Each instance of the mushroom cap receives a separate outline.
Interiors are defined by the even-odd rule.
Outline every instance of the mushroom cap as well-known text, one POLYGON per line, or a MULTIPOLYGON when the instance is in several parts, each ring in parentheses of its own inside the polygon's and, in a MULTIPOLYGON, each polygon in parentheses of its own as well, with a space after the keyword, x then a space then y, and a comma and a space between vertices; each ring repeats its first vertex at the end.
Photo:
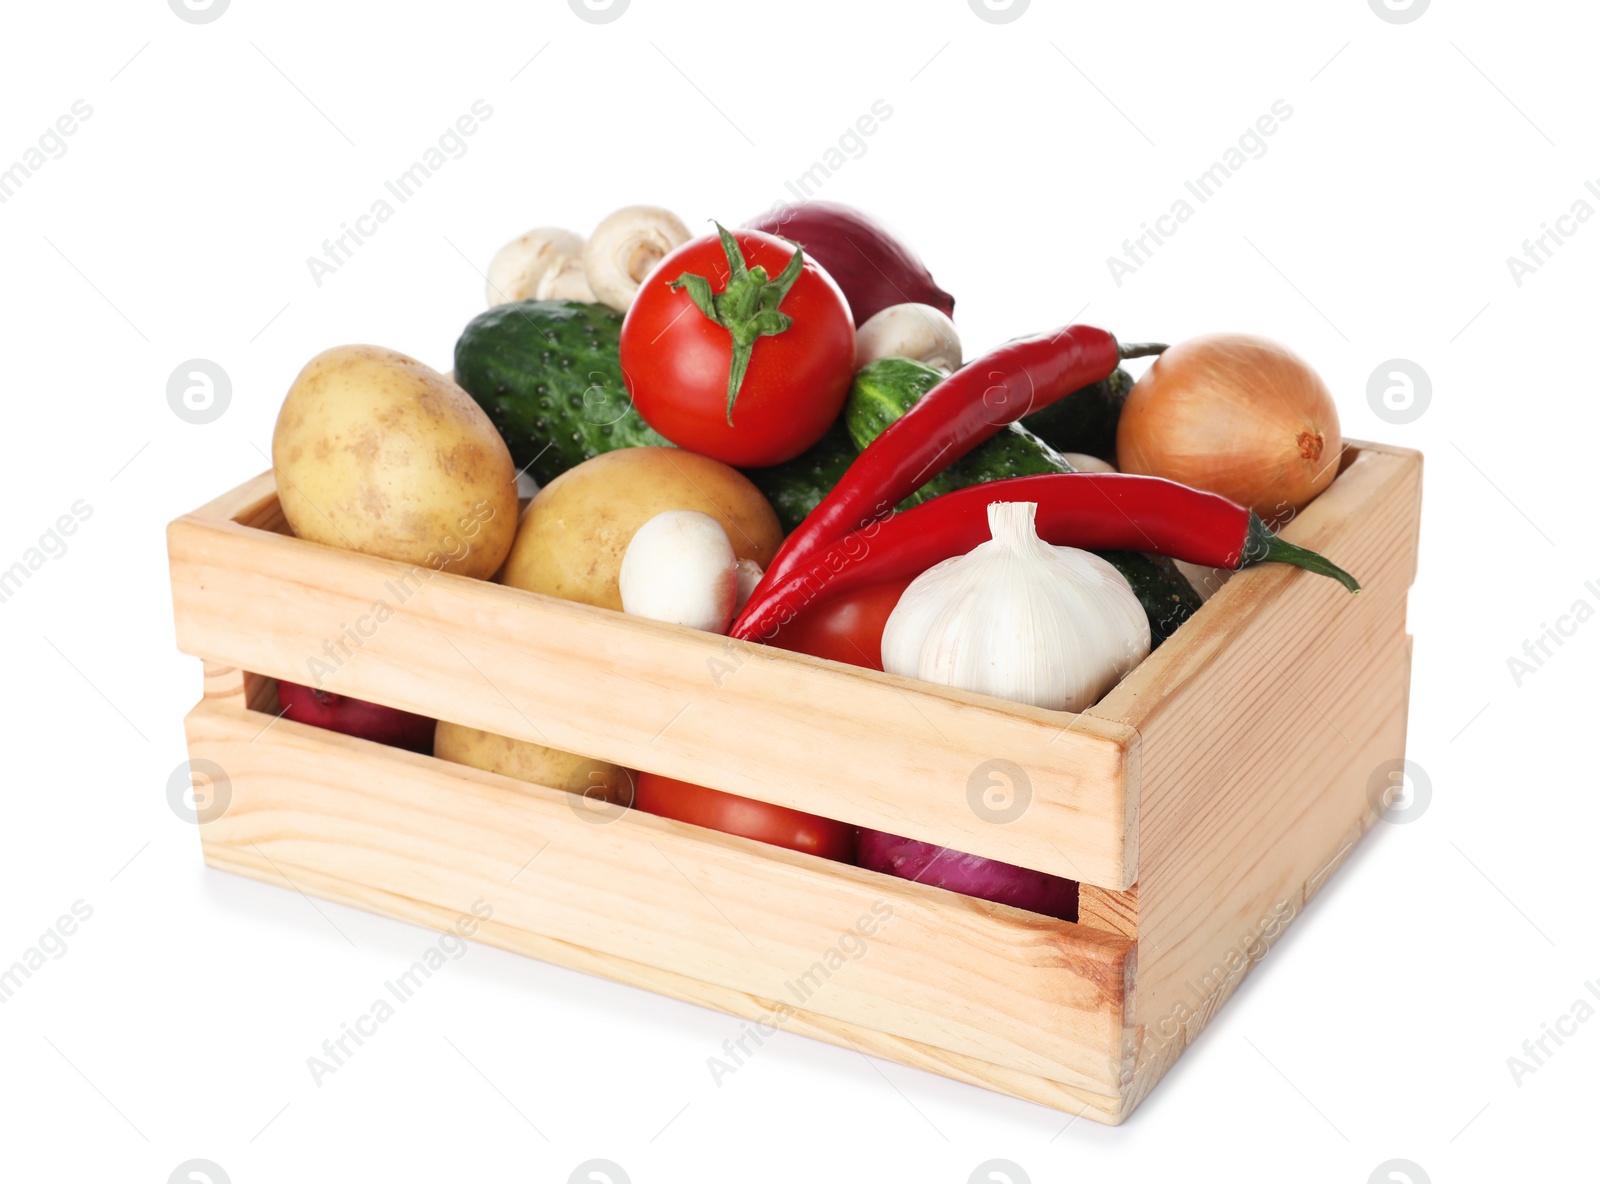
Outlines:
POLYGON ((677 216, 664 208, 649 206, 630 206, 616 211, 600 223, 591 236, 583 252, 584 267, 589 287, 598 301, 624 313, 628 309, 640 284, 666 255, 691 237, 689 230, 677 216))
POLYGON ((886 308, 873 315, 857 329, 856 369, 884 357, 907 357, 950 373, 959 368, 962 360, 961 344, 953 322, 940 309, 920 303, 904 303, 886 308))
POLYGON ((550 298, 552 293, 540 290, 541 286, 568 273, 582 257, 585 241, 575 233, 564 229, 544 227, 531 230, 501 247, 490 262, 486 277, 486 296, 489 307, 522 300, 550 298))

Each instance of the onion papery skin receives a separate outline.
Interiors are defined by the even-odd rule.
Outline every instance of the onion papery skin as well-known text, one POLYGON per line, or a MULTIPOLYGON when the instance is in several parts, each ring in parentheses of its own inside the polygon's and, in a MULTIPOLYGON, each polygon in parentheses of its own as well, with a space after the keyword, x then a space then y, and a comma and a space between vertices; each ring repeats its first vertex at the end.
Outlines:
POLYGON ((1170 347, 1136 383, 1123 410, 1117 433, 1118 467, 1124 472, 1162 477, 1219 494, 1251 509, 1269 524, 1283 524, 1333 482, 1344 447, 1335 402, 1325 383, 1305 361, 1285 347, 1263 338, 1239 334, 1218 334, 1194 338, 1170 347))

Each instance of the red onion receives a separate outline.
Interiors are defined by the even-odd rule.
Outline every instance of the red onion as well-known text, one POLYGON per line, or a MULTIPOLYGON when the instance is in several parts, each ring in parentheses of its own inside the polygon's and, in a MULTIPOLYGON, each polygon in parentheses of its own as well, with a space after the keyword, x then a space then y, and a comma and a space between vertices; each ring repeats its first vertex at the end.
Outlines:
POLYGON ((422 716, 347 696, 335 694, 280 679, 278 687, 280 705, 284 716, 293 721, 424 754, 432 754, 435 721, 422 716))
POLYGON ((940 288, 917 256, 877 222, 852 207, 824 201, 808 201, 802 204, 777 206, 745 224, 748 228, 765 231, 799 243, 839 286, 848 301, 857 327, 883 308, 906 303, 919 303, 933 306, 952 316, 955 298, 940 288))
POLYGON ((1067 921, 1077 921, 1079 886, 1075 881, 863 827, 858 834, 858 864, 863 867, 913 881, 944 888, 995 903, 1009 905, 1067 921))

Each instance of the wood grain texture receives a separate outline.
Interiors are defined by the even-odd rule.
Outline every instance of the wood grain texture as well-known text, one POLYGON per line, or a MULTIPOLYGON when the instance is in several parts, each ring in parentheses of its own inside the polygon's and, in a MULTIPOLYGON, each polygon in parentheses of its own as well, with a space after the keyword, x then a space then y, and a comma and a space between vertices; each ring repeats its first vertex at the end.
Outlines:
POLYGON ((1096 1094, 1114 1095, 1122 1072, 1128 940, 936 889, 634 812, 617 812, 602 823, 571 795, 316 729, 204 701, 187 718, 191 754, 225 769, 231 792, 226 812, 201 827, 208 860, 315 892, 338 880, 344 898, 375 892, 370 908, 400 896, 465 916, 480 899, 493 908, 493 921, 542 958, 572 964, 568 946, 671 973, 728 991, 774 1001, 832 1020, 1096 1094))
POLYGON ((1141 874, 1136 893, 1090 893, 1094 923, 1131 918, 1140 951, 1133 1010, 1137 1059, 1129 1102, 1143 1096, 1301 910, 1376 817, 1368 799, 1368 781, 1379 763, 1404 755, 1411 647, 1405 632, 1406 595, 1415 573, 1421 473, 1418 454, 1365 448, 1336 484, 1285 532, 1292 540, 1324 552, 1359 575, 1365 591, 1354 599, 1329 582, 1271 566, 1239 574, 1187 626, 1093 710, 1138 727, 1143 757, 1140 796, 1141 874))
POLYGON ((240 710, 246 709, 276 715, 280 710, 277 693, 277 681, 271 678, 235 667, 207 661, 203 663, 203 697, 208 700, 226 703, 240 710))
MULTIPOLYGON (((556 964, 758 1023, 763 1037, 775 1028, 889 1060, 1107 1124, 1118 1124, 1127 1114, 1121 1095, 1101 1093, 1005 1068, 992 1063, 762 997, 706 983, 672 971, 593 951, 582 945, 545 938, 491 919, 480 926, 473 940, 517 954, 556 964)), ((301 889, 331 901, 438 930, 448 930, 460 914, 429 902, 346 881, 327 873, 295 869, 293 882, 261 860, 241 860, 233 848, 205 843, 207 865, 291 890, 301 889)), ((708 1049, 707 1056, 722 1055, 721 1047, 708 1049)))
MULTIPOLYGON (((1114 720, 1040 710, 750 644, 337 549, 194 514, 170 525, 168 536, 179 648, 212 661, 324 688, 532 742, 1118 889, 1137 876, 1133 819, 1137 742, 1135 730, 1114 720), (973 809, 969 788, 982 763, 996 757, 1018 763, 1031 781, 1032 802, 1022 819, 1001 826, 973 809)), ((257 483, 218 504, 260 518, 270 514, 257 483)))

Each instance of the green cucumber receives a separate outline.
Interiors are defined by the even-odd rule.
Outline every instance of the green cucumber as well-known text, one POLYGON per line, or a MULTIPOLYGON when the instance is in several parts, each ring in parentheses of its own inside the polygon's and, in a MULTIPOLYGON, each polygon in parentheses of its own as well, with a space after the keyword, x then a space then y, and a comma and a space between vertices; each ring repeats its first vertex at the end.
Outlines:
POLYGON ((817 443, 801 455, 781 464, 764 468, 742 470, 766 497, 776 513, 785 533, 792 532, 835 486, 858 454, 841 417, 817 443))
POLYGON ((1080 453, 1115 462, 1117 428, 1121 413, 1135 379, 1125 370, 1119 368, 1104 380, 1086 387, 1023 419, 1021 424, 1059 452, 1080 453))
MULTIPOLYGON (((1013 424, 950 466, 901 503, 904 509, 947 491, 1010 477, 1076 472, 1072 465, 1055 449, 1020 424, 1013 424)), ((909 359, 887 358, 873 362, 857 373, 842 418, 856 447, 864 449, 875 437, 945 377, 941 372, 909 359)), ((1127 580, 1146 612, 1151 627, 1152 648, 1160 644, 1202 604, 1198 594, 1168 558, 1131 552, 1100 552, 1127 580)))
POLYGON ((461 335, 455 348, 455 381, 480 404, 504 439, 518 468, 528 471, 541 485, 599 453, 625 447, 669 445, 637 412, 626 391, 618 358, 622 315, 601 304, 554 300, 516 302, 497 306, 472 319, 461 335))
MULTIPOLYGON (((949 491, 996 479, 1075 471, 1067 460, 1020 424, 1012 424, 959 460, 908 497, 899 508, 905 509, 949 491)), ((857 372, 846 406, 844 420, 856 447, 862 449, 945 376, 939 371, 906 358, 882 358, 857 372)))

